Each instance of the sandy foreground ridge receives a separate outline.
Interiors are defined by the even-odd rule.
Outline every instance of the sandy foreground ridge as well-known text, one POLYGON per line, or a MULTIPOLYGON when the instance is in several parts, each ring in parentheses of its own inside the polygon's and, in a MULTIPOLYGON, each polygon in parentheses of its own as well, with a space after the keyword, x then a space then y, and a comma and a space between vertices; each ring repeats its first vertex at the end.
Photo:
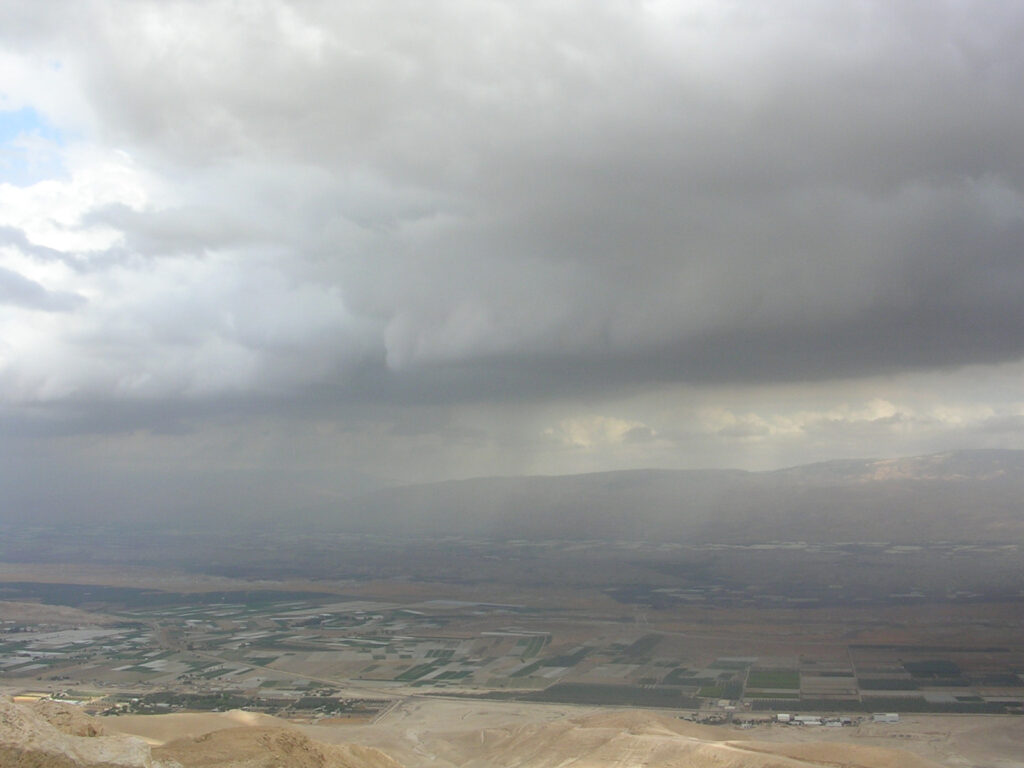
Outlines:
POLYGON ((946 718, 941 725, 923 717, 912 726, 922 732, 833 729, 761 728, 743 731, 734 728, 701 726, 651 712, 578 710, 558 707, 516 708, 486 704, 408 700, 374 724, 351 726, 298 725, 273 717, 244 712, 91 718, 72 705, 44 701, 22 704, 0 697, 0 767, 5 768, 389 768, 423 766, 479 768, 494 766, 601 768, 713 768, 807 768, 817 766, 853 768, 928 768, 938 766, 982 766, 1002 768, 1024 767, 1024 737, 1018 720, 946 718))
MULTIPOLYGON (((221 727, 196 737, 174 735, 165 743, 151 738, 108 732, 102 720, 86 716, 71 706, 47 701, 24 705, 0 697, 0 768, 367 768, 399 768, 399 764, 378 750, 362 746, 317 743, 292 727, 251 725, 230 726, 234 718, 246 722, 248 713, 231 713, 217 724, 221 727)), ((156 715, 154 724, 159 731, 161 717, 156 715)))

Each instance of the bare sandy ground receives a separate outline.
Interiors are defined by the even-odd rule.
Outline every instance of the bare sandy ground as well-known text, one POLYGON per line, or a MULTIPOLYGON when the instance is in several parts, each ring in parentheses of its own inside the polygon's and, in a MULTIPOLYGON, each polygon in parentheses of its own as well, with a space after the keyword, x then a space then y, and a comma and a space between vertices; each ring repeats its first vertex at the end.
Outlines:
POLYGON ((177 713, 162 715, 122 715, 103 718, 104 729, 110 733, 119 733, 141 737, 150 745, 157 746, 179 739, 194 739, 213 732, 245 726, 269 728, 278 727, 292 727, 289 722, 269 715, 235 710, 221 713, 177 713))
POLYGON ((164 766, 182 766, 186 768, 303 768, 403 768, 388 756, 373 748, 348 744, 340 745, 319 743, 292 728, 238 727, 215 731, 195 739, 179 739, 152 749, 153 758, 164 766))
POLYGON ((710 759, 709 765, 725 765, 742 753, 741 765, 789 765, 763 761, 771 755, 809 765, 888 766, 939 765, 952 767, 1024 768, 1024 719, 995 716, 913 716, 894 724, 867 723, 857 727, 835 728, 773 725, 745 730, 730 726, 699 726, 668 715, 636 710, 617 712, 594 708, 497 702, 465 702, 411 697, 393 708, 372 725, 344 727, 305 726, 304 730, 317 740, 346 741, 377 746, 409 766, 560 765, 676 766, 680 748, 699 764, 698 753, 710 759))
POLYGON ((486 766, 520 766, 532 768, 603 768, 699 766, 758 768, 789 768, 817 766, 860 768, 1024 768, 1024 722, 1020 718, 988 716, 916 716, 903 718, 899 724, 866 724, 851 728, 764 726, 745 730, 730 726, 700 726, 661 712, 630 710, 620 711, 574 706, 447 700, 416 696, 401 701, 372 723, 300 725, 267 716, 244 713, 117 717, 105 720, 106 729, 141 736, 154 745, 243 725, 292 728, 319 742, 376 747, 408 768, 482 768, 486 766))

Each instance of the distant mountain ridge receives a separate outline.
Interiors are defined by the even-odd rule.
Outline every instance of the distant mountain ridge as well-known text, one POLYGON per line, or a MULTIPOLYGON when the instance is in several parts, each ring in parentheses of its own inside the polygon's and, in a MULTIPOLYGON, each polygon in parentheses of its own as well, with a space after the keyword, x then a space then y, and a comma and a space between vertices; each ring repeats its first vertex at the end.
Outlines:
POLYGON ((992 449, 950 451, 911 457, 886 459, 836 460, 792 467, 761 474, 796 475, 808 480, 862 482, 900 479, 915 480, 986 480, 1024 472, 1024 451, 992 449))
POLYGON ((766 472, 734 470, 632 470, 565 476, 493 477, 387 488, 356 498, 322 522, 334 527, 364 533, 401 533, 412 536, 449 535, 532 539, 553 538, 703 542, 812 541, 953 541, 1024 542, 1024 450, 966 450, 904 458, 830 461, 766 472))

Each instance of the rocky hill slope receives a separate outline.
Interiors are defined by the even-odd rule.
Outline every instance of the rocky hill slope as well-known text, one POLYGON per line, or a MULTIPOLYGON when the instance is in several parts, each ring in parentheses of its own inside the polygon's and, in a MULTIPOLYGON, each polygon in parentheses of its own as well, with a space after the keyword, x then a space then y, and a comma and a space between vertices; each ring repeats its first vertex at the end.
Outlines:
POLYGON ((47 701, 19 705, 6 697, 0 697, 0 765, 4 768, 402 768, 399 764, 377 749, 347 744, 322 744, 291 728, 244 727, 221 730, 194 738, 184 738, 153 747, 140 737, 119 734, 107 735, 101 720, 89 717, 73 706, 47 701))
POLYGON ((104 736, 102 727, 73 708, 52 702, 29 706, 16 704, 9 698, 0 696, 0 764, 6 768, 169 768, 175 767, 154 762, 148 745, 142 739, 120 735, 104 736))
POLYGON ((522 712, 508 712, 510 720, 476 711, 475 705, 459 703, 464 715, 483 714, 490 722, 482 728, 467 725, 464 717, 422 715, 422 706, 412 707, 427 721, 388 721, 357 727, 234 725, 229 713, 211 716, 208 725, 215 728, 198 736, 183 735, 194 730, 196 723, 171 715, 151 715, 139 733, 161 732, 165 738, 109 734, 122 723, 87 717, 74 707, 48 702, 17 704, 0 696, 0 765, 4 768, 403 768, 378 747, 334 742, 355 738, 377 744, 404 757, 407 767, 464 768, 631 768, 642 764, 651 768, 821 768, 839 766, 850 768, 938 768, 941 764, 913 752, 867 743, 850 743, 853 733, 808 733, 803 730, 745 732, 729 728, 703 726, 649 711, 632 710, 563 714, 523 722, 522 712))

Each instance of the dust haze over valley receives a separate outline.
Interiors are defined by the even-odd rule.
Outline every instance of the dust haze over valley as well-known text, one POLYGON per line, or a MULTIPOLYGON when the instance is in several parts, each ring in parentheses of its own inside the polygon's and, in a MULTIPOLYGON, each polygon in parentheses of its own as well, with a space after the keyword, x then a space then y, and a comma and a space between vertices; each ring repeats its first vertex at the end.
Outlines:
POLYGON ((1024 150, 1024 8, 980 2, 531 2, 333 3, 324 1, 0 0, 0 765, 25 766, 698 766, 1024 766, 1024 150))

